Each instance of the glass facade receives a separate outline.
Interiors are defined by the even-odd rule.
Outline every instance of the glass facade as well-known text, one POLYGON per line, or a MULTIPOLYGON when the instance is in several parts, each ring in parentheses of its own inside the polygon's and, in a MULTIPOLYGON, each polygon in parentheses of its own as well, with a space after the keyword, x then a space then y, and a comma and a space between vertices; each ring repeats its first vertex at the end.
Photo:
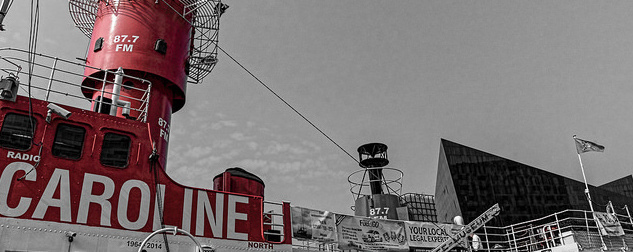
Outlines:
MULTIPOLYGON (((533 219, 567 209, 576 209, 589 210, 589 206, 584 193, 585 187, 584 183, 543 170, 500 157, 443 139, 441 143, 435 196, 439 222, 452 222, 453 216, 461 215, 466 223, 470 222, 494 204, 499 203, 502 210, 499 216, 491 221, 490 225, 503 226, 533 219)), ((633 205, 633 198, 599 187, 590 186, 589 187, 595 211, 605 211, 604 207, 610 199, 615 206, 633 205)))
POLYGON ((600 188, 615 192, 618 192, 625 195, 629 197, 633 197, 633 176, 629 175, 627 176, 622 178, 608 183, 600 186, 600 188))
POLYGON ((437 218, 435 202, 433 195, 420 194, 412 193, 407 193, 399 197, 401 205, 406 206, 408 211, 408 216, 410 221, 435 222, 437 222, 437 218))

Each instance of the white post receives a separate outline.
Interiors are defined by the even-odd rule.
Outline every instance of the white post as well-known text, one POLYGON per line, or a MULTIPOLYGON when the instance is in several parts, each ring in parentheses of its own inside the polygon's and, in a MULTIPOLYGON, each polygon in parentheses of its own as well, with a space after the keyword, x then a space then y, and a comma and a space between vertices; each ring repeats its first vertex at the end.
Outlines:
POLYGON ((46 90, 46 96, 45 101, 48 101, 49 99, 49 95, 50 93, 53 80, 55 71, 56 69, 56 65, 58 61, 58 59, 56 56, 53 65, 51 69, 51 73, 49 79, 48 86, 46 90))
POLYGON ((633 218, 632 220, 631 215, 630 213, 627 205, 625 205, 625 207, 627 214, 628 217, 630 222, 629 223, 633 225, 633 218))
POLYGON ((584 168, 580 154, 577 154, 578 156, 579 161, 582 173, 585 186, 586 187, 585 190, 586 197, 588 201, 590 208, 590 210, 593 214, 594 210, 592 204, 591 197, 590 199, 590 194, 586 177, 585 173, 584 168))
POLYGON ((604 242, 604 240, 600 231, 600 227, 598 225, 598 220, 595 219, 594 212, 594 208, 593 208, 587 181, 586 176, 584 171, 584 167, 582 163, 582 159, 581 158, 580 153, 578 153, 578 157, 581 168, 582 173, 585 185, 585 192, 592 214, 592 218, 594 218, 594 222, 596 223, 596 227, 598 228, 598 234, 599 234, 602 245, 602 249, 606 251, 606 245, 604 242))
POLYGON ((123 80, 123 76, 124 72, 122 68, 123 67, 119 67, 115 74, 115 77, 113 85, 112 94, 112 104, 109 115, 116 116, 117 114, 118 109, 120 101, 119 103, 120 92, 123 80))

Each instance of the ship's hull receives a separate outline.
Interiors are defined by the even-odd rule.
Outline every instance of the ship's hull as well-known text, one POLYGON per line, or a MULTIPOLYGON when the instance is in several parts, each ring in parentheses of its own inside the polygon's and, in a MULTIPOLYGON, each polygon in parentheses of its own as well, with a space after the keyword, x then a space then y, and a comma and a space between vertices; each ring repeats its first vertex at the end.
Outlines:
MULTIPOLYGON (((137 251, 143 241, 149 233, 110 228, 96 227, 78 225, 45 221, 24 220, 11 218, 0 218, 0 251, 89 251, 108 252, 137 251)), ((292 251, 291 244, 274 244, 263 242, 244 241, 204 238, 195 238, 202 245, 211 245, 217 252, 230 251, 292 251)), ((192 239, 184 235, 166 234, 170 252, 188 252, 195 251, 196 245, 192 239)), ((145 244, 144 250, 151 252, 167 251, 163 235, 156 235, 145 244)))

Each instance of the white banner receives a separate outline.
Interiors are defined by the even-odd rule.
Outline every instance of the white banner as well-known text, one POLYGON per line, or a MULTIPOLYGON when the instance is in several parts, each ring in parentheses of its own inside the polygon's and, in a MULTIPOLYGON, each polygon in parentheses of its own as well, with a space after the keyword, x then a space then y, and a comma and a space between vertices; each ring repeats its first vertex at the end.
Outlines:
POLYGON ((300 207, 291 207, 293 237, 299 239, 315 240, 321 242, 336 242, 336 227, 334 214, 327 211, 314 210, 300 207))
POLYGON ((405 221, 405 225, 408 241, 409 246, 413 247, 430 248, 434 248, 438 246, 446 240, 450 239, 450 235, 459 231, 461 227, 456 225, 451 224, 437 223, 421 222, 405 221))
POLYGON ((404 222, 400 221, 393 221, 381 219, 374 219, 362 217, 339 215, 337 218, 337 226, 339 245, 339 249, 346 250, 350 249, 361 250, 381 251, 408 250, 407 241, 405 231, 404 222))
POLYGON ((623 229, 620 223, 615 214, 600 212, 594 212, 594 218, 596 221, 600 230, 601 235, 614 236, 620 236, 624 235, 623 229))

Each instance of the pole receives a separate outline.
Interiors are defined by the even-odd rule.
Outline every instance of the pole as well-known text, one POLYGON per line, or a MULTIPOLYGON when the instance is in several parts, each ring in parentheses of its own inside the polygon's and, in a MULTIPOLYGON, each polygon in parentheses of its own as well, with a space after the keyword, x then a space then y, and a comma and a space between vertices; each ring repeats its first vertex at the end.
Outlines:
POLYGON ((595 222, 598 229, 598 234, 599 234, 602 245, 602 250, 606 250, 607 249, 599 227, 596 218, 595 220, 594 210, 590 196, 590 194, 586 177, 583 164, 582 165, 582 160, 580 154, 581 153, 578 153, 578 157, 581 168, 582 173, 585 185, 585 192, 590 208, 590 210, 594 219, 594 223, 595 222))
POLYGON ((633 218, 632 220, 631 215, 630 213, 627 205, 625 205, 625 207, 627 214, 628 217, 630 222, 629 223, 633 225, 633 218))
MULTIPOLYGON (((611 201, 609 201, 609 205, 611 208, 613 212, 613 214, 618 221, 619 223, 619 218, 617 217, 617 213, 615 211, 615 207, 614 209, 613 205, 611 201)), ((622 236, 622 241, 623 247, 621 249, 625 250, 623 251, 628 251, 628 247, 624 238, 624 236, 622 236)), ((627 215, 629 218, 630 220, 630 213, 629 213, 627 205, 625 205, 624 208, 625 209, 627 210, 627 215)))
POLYGON ((593 214, 594 210, 592 204, 592 202, 590 196, 588 185, 585 173, 584 168, 580 154, 577 154, 578 156, 579 161, 582 173, 585 186, 586 187, 584 192, 588 201, 590 208, 590 210, 593 214))
POLYGON ((56 65, 58 61, 58 59, 56 56, 53 65, 51 69, 51 73, 49 79, 48 86, 46 90, 46 94, 45 101, 48 101, 49 99, 49 95, 50 93, 53 80, 55 71, 56 69, 56 65))

